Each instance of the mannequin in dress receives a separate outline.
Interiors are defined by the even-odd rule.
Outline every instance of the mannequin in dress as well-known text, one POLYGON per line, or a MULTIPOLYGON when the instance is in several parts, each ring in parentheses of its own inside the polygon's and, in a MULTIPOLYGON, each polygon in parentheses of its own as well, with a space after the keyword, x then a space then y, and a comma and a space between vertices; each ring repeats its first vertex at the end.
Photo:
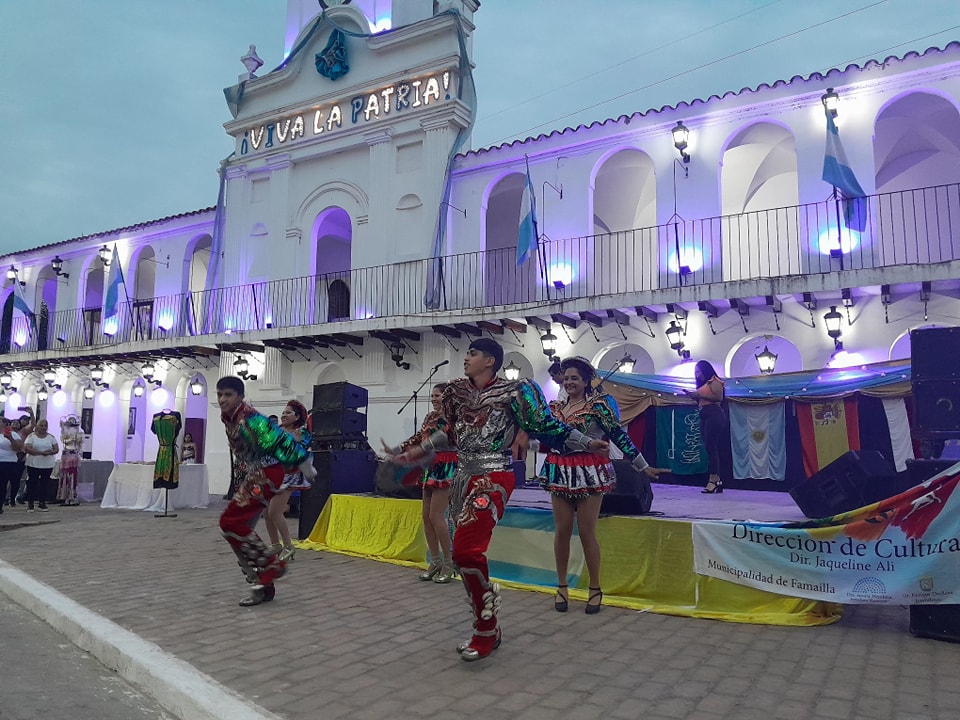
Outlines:
POLYGON ((60 436, 62 452, 60 462, 60 470, 57 495, 57 500, 65 505, 78 505, 77 492, 83 435, 78 418, 74 415, 68 415, 60 420, 60 436))

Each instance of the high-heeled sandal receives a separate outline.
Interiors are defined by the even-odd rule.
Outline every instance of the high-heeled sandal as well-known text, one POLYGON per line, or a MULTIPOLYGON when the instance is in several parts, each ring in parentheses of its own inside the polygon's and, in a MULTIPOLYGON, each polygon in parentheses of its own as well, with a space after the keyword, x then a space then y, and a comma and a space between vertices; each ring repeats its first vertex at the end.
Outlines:
POLYGON ((444 564, 439 560, 433 560, 424 572, 420 573, 417 577, 422 581, 431 581, 441 570, 444 564))
POLYGON ((701 490, 702 494, 723 494, 723 483, 721 479, 717 481, 708 481, 707 486, 701 490))
POLYGON ((561 590, 566 590, 568 587, 567 583, 562 585, 558 585, 555 600, 555 611, 563 613, 568 611, 568 597, 561 592, 561 590))
POLYGON ((585 614, 595 614, 599 613, 601 607, 603 595, 601 588, 597 587, 589 587, 590 594, 585 609, 585 614), (591 604, 594 599, 598 599, 598 601, 595 605, 591 604))

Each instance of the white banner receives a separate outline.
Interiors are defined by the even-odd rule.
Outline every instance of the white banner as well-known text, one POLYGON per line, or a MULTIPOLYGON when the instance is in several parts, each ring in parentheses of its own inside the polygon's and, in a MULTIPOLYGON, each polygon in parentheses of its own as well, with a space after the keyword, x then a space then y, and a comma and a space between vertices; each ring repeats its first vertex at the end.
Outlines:
POLYGON ((700 522, 693 524, 694 562, 695 572, 778 594, 848 604, 935 604, 960 602, 960 493, 954 492, 960 479, 960 462, 941 475, 882 502, 833 517, 796 523, 700 522))

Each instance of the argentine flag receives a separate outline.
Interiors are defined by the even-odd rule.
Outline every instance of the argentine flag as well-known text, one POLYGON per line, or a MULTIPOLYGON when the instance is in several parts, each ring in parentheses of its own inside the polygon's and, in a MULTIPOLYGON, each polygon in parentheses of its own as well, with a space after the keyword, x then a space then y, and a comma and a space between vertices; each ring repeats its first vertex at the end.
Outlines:
POLYGON ((19 280, 15 278, 13 284, 13 307, 18 310, 24 315, 28 322, 30 336, 32 337, 36 331, 36 316, 28 304, 23 294, 22 287, 19 280))
POLYGON ((529 170, 529 161, 525 157, 526 167, 526 176, 520 209, 521 214, 519 226, 517 252, 517 265, 521 265, 536 252, 538 241, 538 226, 536 214, 535 194, 529 170))
POLYGON ((107 292, 104 307, 104 318, 105 324, 110 320, 118 317, 120 310, 120 301, 119 296, 120 290, 120 286, 124 285, 124 281, 117 249, 116 245, 113 246, 112 258, 109 270, 107 292))
POLYGON ((843 197, 845 224, 849 229, 863 232, 866 222, 865 193, 854 174, 840 140, 837 127, 831 114, 826 112, 827 125, 825 155, 822 175, 822 179, 839 190, 843 197))

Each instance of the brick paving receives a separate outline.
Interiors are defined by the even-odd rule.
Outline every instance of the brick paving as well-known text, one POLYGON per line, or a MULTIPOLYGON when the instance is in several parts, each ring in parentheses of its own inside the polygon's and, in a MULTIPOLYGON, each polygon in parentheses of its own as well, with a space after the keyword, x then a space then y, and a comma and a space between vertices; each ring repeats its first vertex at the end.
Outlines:
POLYGON ((42 517, 15 508, 0 516, 0 530, 23 522, 37 523, 0 532, 0 558, 153 643, 263 707, 291 720, 321 718, 450 718, 453 714, 515 720, 615 718, 735 720, 771 719, 960 720, 960 645, 910 637, 906 607, 850 607, 840 623, 816 628, 770 627, 673 617, 607 607, 597 616, 586 616, 576 601, 565 616, 554 612, 550 595, 506 590, 501 616, 505 643, 491 658, 472 664, 460 662, 453 647, 469 633, 469 619, 461 586, 418 582, 412 569, 329 553, 299 551, 290 573, 279 582, 276 602, 248 609, 236 606, 247 590, 234 558, 217 529, 218 508, 180 511, 176 519, 155 519, 151 513, 83 507, 54 509, 42 517))

